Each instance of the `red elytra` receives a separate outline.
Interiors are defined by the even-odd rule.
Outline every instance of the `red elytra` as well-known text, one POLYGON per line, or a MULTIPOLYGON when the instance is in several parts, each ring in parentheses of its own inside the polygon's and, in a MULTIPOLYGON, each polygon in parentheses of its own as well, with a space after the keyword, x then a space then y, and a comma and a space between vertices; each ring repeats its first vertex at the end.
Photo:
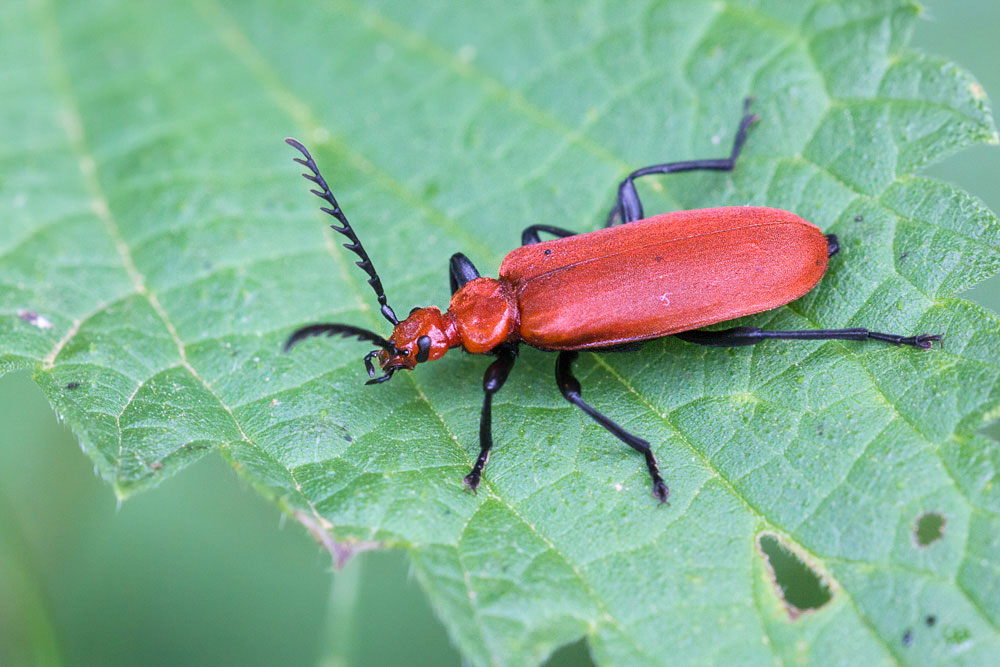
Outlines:
POLYGON ((656 338, 779 307, 809 292, 827 271, 829 243, 818 227, 785 210, 757 207, 730 207, 673 212, 586 234, 519 248, 507 255, 500 268, 500 278, 511 285, 519 309, 521 338, 530 345, 547 349, 582 349, 656 338))
POLYGON ((286 140, 306 158, 295 160, 313 172, 303 175, 322 189, 312 191, 331 205, 323 209, 341 223, 332 227, 352 241, 344 246, 358 255, 381 306, 382 315, 395 327, 388 341, 370 330, 334 322, 299 327, 286 341, 286 350, 305 338, 320 335, 353 336, 379 346, 364 358, 371 385, 388 381, 397 370, 412 370, 417 364, 442 358, 450 348, 497 356, 484 375, 479 454, 464 482, 475 491, 492 448, 492 396, 502 387, 514 363, 519 343, 557 352, 556 381, 562 395, 623 442, 644 455, 656 498, 665 503, 670 491, 661 476, 649 442, 629 432, 584 401, 571 368, 579 350, 620 349, 672 334, 690 343, 712 346, 744 346, 770 339, 809 340, 875 340, 927 349, 942 336, 885 334, 862 328, 774 331, 745 326, 707 332, 698 328, 779 307, 804 295, 816 286, 828 268, 828 258, 839 250, 838 239, 789 211, 764 207, 727 207, 673 212, 646 218, 633 181, 641 176, 696 170, 732 171, 754 116, 744 113, 729 158, 659 164, 637 170, 619 184, 617 202, 604 229, 582 234, 549 225, 532 225, 522 232, 522 245, 505 256, 496 279, 481 276, 467 257, 458 252, 449 260, 452 297, 446 313, 436 307, 416 308, 401 322, 388 305, 378 274, 306 148, 293 139, 286 140), (377 378, 371 359, 376 358, 384 373, 377 378), (556 240, 540 241, 540 232, 558 236, 556 240))

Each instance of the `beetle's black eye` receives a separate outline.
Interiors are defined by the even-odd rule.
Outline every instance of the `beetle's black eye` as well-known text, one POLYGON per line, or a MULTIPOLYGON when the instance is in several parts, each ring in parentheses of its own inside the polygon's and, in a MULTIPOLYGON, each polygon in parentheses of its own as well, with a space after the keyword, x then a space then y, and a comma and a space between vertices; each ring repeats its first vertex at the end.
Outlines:
POLYGON ((426 362, 429 356, 431 342, 431 338, 425 335, 418 338, 417 343, 418 351, 415 357, 416 362, 421 363, 426 362))

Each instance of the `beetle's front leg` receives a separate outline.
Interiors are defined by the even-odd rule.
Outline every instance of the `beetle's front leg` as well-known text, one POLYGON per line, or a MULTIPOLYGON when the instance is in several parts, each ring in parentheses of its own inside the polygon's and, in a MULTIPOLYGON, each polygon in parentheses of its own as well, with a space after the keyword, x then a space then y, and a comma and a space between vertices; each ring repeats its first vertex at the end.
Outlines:
POLYGON ((505 344, 497 348, 494 352, 498 357, 486 370, 483 381, 484 399, 481 413, 480 430, 480 452, 471 471, 464 479, 466 485, 475 492, 480 483, 482 472, 489 458, 493 443, 492 434, 492 397, 504 384, 516 360, 517 347, 505 344))

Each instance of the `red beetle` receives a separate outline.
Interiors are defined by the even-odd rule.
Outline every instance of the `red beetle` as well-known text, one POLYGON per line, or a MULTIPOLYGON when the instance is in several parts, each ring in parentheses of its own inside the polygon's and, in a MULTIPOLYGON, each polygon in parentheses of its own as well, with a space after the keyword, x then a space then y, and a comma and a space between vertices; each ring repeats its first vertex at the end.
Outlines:
POLYGON ((497 279, 483 277, 461 252, 450 257, 451 302, 444 314, 436 307, 416 308, 400 322, 387 302, 378 274, 306 148, 294 139, 285 140, 305 156, 295 160, 313 172, 302 175, 321 189, 311 191, 331 205, 323 210, 341 222, 331 227, 351 240, 344 246, 361 257, 357 265, 367 272, 385 318, 395 326, 388 340, 368 330, 340 323, 313 324, 294 331, 285 344, 286 351, 306 337, 337 334, 369 341, 379 346, 364 358, 371 384, 388 381, 395 371, 440 358, 452 347, 498 357, 485 372, 479 455, 465 482, 471 490, 477 489, 492 446, 491 397, 502 387, 515 361, 519 343, 559 352, 555 373, 560 393, 620 440, 643 454, 653 483, 653 495, 664 503, 669 495, 648 442, 632 434, 582 400, 580 384, 570 370, 579 350, 633 349, 646 340, 675 335, 688 342, 711 346, 744 346, 770 339, 821 340, 877 340, 927 349, 940 335, 901 336, 860 329, 769 331, 747 326, 706 332, 697 328, 779 307, 808 293, 826 273, 828 258, 838 251, 837 238, 790 212, 766 207, 731 207, 681 211, 645 218, 633 180, 644 175, 697 170, 732 171, 750 126, 758 119, 745 111, 728 158, 659 164, 634 171, 619 185, 617 202, 604 229, 582 234, 546 225, 532 225, 522 232, 522 246, 505 256, 497 279), (539 234, 543 232, 560 238, 542 243, 539 234), (371 359, 376 358, 384 373, 377 377, 371 359))

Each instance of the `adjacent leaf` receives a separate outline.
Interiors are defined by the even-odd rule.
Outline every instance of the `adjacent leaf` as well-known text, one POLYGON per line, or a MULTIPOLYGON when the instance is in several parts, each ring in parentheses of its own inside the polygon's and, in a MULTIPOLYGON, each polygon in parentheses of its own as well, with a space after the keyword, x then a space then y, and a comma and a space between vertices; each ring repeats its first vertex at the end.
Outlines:
POLYGON ((473 663, 532 663, 582 635, 598 661, 610 663, 986 661, 1000 651, 999 447, 976 431, 1000 412, 1000 319, 953 296, 1000 269, 1000 227, 995 216, 964 192, 914 175, 928 161, 997 136, 984 94, 968 73, 906 47, 917 7, 907 1, 532 3, 514 10, 484 3, 224 2, 129 3, 8 0, 0 8, 0 129, 0 369, 28 368, 120 496, 149 486, 218 448, 247 479, 326 539, 406 548, 437 611, 466 657, 473 663), (843 247, 817 291, 787 307, 745 320, 758 326, 788 328, 867 326, 889 331, 945 333, 944 348, 926 352, 844 342, 779 344, 718 351, 664 339, 630 355, 584 354, 577 368, 588 400, 652 442, 673 492, 671 506, 656 507, 641 460, 560 399, 552 381, 552 356, 526 349, 495 405, 497 446, 479 495, 466 494, 460 481, 476 455, 482 358, 458 354, 375 388, 363 387, 362 348, 350 340, 312 340, 283 356, 282 339, 305 321, 335 319, 385 331, 363 277, 326 228, 281 139, 292 134, 309 144, 376 263, 396 310, 447 300, 446 259, 459 249, 492 273, 529 223, 550 223, 587 231, 600 225, 619 178, 642 164, 725 155, 747 93, 761 117, 735 173, 673 176, 642 185, 647 211, 729 204, 766 204, 793 210, 839 236, 843 247), (831 600, 806 613, 778 594, 791 576, 759 549, 760 537, 808 570, 831 600), (922 548, 913 540, 916 521, 929 511, 944 517, 941 537, 922 548))

